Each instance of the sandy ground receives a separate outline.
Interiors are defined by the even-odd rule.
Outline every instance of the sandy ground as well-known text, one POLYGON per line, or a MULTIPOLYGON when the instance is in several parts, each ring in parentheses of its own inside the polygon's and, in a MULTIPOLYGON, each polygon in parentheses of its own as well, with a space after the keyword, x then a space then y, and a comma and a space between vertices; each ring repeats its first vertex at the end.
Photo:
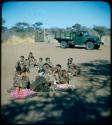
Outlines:
MULTIPOLYGON (((105 61, 100 64, 107 63, 107 61, 109 66, 110 62, 110 47, 108 46, 100 46, 102 47, 98 50, 87 50, 79 48, 72 48, 62 49, 60 48, 58 43, 54 43, 50 44, 46 43, 33 43, 27 44, 23 43, 23 44, 14 45, 10 45, 2 44, 2 63, 1 68, 2 72, 1 77, 1 100, 2 106, 6 106, 6 107, 10 106, 12 104, 14 111, 14 107, 16 108, 20 107, 19 106, 19 104, 23 105, 27 103, 31 103, 31 105, 37 105, 32 103, 31 102, 40 100, 40 98, 41 97, 37 97, 31 98, 27 100, 11 102, 9 94, 7 93, 7 89, 11 87, 12 86, 12 82, 14 67, 16 62, 21 55, 24 55, 26 59, 27 58, 30 51, 33 52, 34 55, 37 60, 38 60, 39 57, 44 57, 42 58, 49 57, 50 57, 54 65, 57 64, 61 64, 63 68, 67 68, 66 67, 67 58, 72 57, 77 65, 80 64, 84 64, 88 63, 92 61, 97 61, 93 64, 97 65, 95 64, 99 63, 98 60, 102 61, 103 60, 105 61), (19 107, 14 106, 13 104, 16 104, 17 102, 18 106, 19 107)), ((45 117, 42 113, 45 113, 46 110, 50 108, 48 107, 53 105, 49 104, 44 111, 39 111, 41 112, 40 114, 37 118, 36 115, 34 119, 33 115, 34 116, 36 112, 38 115, 38 111, 31 110, 31 112, 29 115, 27 110, 27 118, 25 113, 25 117, 23 121, 23 116, 18 116, 22 113, 21 112, 15 115, 15 118, 10 118, 9 122, 16 123, 34 123, 35 121, 43 121, 46 123, 52 123, 53 120, 55 117, 54 123, 64 123, 66 122, 66 118, 60 116, 60 115, 62 112, 62 110, 52 111, 52 114, 53 118, 50 115, 48 118, 47 116, 45 121, 45 117), (57 119, 57 115, 58 113, 58 117, 57 119), (52 119, 52 120, 50 119, 51 117, 52 119)), ((71 79, 70 84, 74 85, 77 88, 81 88, 82 91, 83 87, 85 89, 84 85, 86 86, 88 85, 83 83, 90 83, 90 79, 85 80, 87 77, 84 78, 84 68, 82 68, 82 75, 79 77, 75 77, 72 81, 71 79)), ((37 72, 36 69, 29 74, 30 78, 30 80, 34 80, 35 77, 37 72)), ((108 83, 110 79, 109 76, 110 75, 106 76, 106 74, 102 74, 102 77, 99 74, 98 78, 101 78, 105 80, 108 77, 108 83)), ((107 93, 105 94, 104 89, 103 91, 104 93, 103 94, 108 96, 110 95, 110 90, 108 87, 108 91, 106 91, 107 93)), ((9 117, 10 113, 8 115, 6 114, 5 113, 4 118, 7 117, 5 118, 9 117)), ((68 119, 68 122, 71 120, 71 122, 75 122, 74 120, 68 119)), ((87 67, 85 64, 87 70, 88 68, 89 70, 89 64, 87 67)), ((51 102, 50 101, 51 98, 47 99, 47 101, 51 102)), ((98 91, 97 96, 98 94, 102 96, 100 92, 99 93, 98 91)), ((11 106, 8 110, 4 109, 4 111, 10 110, 11 106)), ((106 115, 108 116, 109 112, 108 111, 106 115)), ((88 101, 92 100, 89 98, 90 100, 87 99, 87 102, 88 101)), ((44 104, 41 102, 42 106, 44 104)), ((100 79, 99 84, 101 80, 102 79, 100 79)), ((88 93, 88 97, 90 96, 88 93)), ((40 122, 38 123, 42 123, 44 122, 40 122)), ((93 70, 91 69, 90 69, 91 71, 93 70)), ((96 82, 95 80, 96 84, 98 81, 96 82)), ((78 89, 79 91, 81 90, 79 89, 78 89)), ((41 101, 42 99, 44 98, 41 98, 41 101)), ((22 110, 23 112, 25 111, 23 110, 22 110)), ((92 118, 91 116, 90 120, 92 118)), ((104 115, 105 117, 105 112, 104 115)))

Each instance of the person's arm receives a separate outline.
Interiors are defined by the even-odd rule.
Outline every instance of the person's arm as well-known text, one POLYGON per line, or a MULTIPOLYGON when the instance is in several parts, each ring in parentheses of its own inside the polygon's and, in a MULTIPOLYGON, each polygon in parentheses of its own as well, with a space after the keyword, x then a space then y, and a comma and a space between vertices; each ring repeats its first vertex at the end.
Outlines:
POLYGON ((50 62, 50 65, 53 69, 54 66, 52 62, 50 62))
POLYGON ((73 63, 73 68, 77 69, 76 68, 78 67, 74 64, 73 63))
POLYGON ((69 85, 69 74, 67 72, 67 82, 69 85))
POLYGON ((61 70, 58 74, 58 77, 60 83, 62 79, 62 72, 61 70))
POLYGON ((37 61, 34 57, 34 61, 36 65, 37 63, 37 61))
POLYGON ((17 61, 15 65, 15 69, 18 65, 19 61, 17 61))

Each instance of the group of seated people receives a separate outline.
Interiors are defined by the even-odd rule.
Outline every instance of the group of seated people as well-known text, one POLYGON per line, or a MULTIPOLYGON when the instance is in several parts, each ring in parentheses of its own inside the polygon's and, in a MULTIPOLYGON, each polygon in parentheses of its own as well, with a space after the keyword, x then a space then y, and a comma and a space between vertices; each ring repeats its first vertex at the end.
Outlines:
MULTIPOLYGON (((37 61, 34 57, 33 53, 31 52, 30 52, 27 59, 24 58, 24 56, 20 56, 20 58, 17 62, 15 66, 15 71, 13 81, 13 87, 9 90, 7 91, 11 92, 11 90, 18 87, 20 90, 23 89, 30 89, 34 91, 41 91, 41 89, 41 88, 46 87, 48 90, 52 85, 59 84, 69 84, 69 79, 79 74, 79 69, 73 62, 73 58, 68 58, 67 61, 67 70, 61 68, 63 67, 59 64, 58 63, 55 67, 48 56, 46 59, 45 57, 45 63, 42 57, 37 61), (30 75, 30 68, 32 67, 37 68, 37 73, 35 79, 36 80, 32 83, 31 83, 29 78, 27 74, 28 72, 30 75)), ((42 90, 43 92, 44 90, 44 89, 42 90)))

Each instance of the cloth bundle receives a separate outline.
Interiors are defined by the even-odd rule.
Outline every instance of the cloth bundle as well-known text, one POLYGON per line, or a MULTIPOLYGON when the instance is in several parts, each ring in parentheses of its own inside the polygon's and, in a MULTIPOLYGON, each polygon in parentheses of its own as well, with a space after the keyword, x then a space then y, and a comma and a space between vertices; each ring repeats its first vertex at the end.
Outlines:
POLYGON ((73 87, 71 85, 67 84, 55 84, 54 86, 55 90, 62 90, 71 89, 73 87))
POLYGON ((19 88, 15 88, 17 89, 12 90, 10 94, 13 99, 22 99, 27 97, 36 95, 36 92, 33 91, 29 89, 23 89, 19 90, 19 88))

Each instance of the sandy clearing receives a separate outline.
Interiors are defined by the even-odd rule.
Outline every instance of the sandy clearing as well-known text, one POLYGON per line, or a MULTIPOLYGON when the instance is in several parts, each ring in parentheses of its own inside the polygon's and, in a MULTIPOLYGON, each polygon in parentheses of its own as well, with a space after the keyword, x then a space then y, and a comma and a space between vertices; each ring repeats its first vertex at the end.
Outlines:
MULTIPOLYGON (((2 44, 2 75, 1 79, 2 99, 2 104, 7 103, 9 97, 7 92, 6 91, 11 85, 12 84, 13 72, 15 64, 18 59, 19 56, 24 55, 26 59, 28 57, 28 53, 31 51, 33 52, 36 59, 38 60, 39 57, 43 57, 43 58, 47 57, 51 57, 51 59, 54 64, 54 65, 59 63, 62 64, 63 68, 66 68, 66 62, 67 58, 71 57, 73 58, 75 63, 77 64, 82 63, 99 59, 109 60, 110 62, 110 47, 108 46, 100 46, 102 47, 98 50, 87 50, 78 48, 74 48, 62 49, 60 48, 58 43, 49 43, 51 44, 45 43, 35 43, 31 44, 24 44, 12 45, 2 44)), ((34 73, 30 73, 30 77, 32 81, 35 78, 36 70, 32 72, 34 73)))

